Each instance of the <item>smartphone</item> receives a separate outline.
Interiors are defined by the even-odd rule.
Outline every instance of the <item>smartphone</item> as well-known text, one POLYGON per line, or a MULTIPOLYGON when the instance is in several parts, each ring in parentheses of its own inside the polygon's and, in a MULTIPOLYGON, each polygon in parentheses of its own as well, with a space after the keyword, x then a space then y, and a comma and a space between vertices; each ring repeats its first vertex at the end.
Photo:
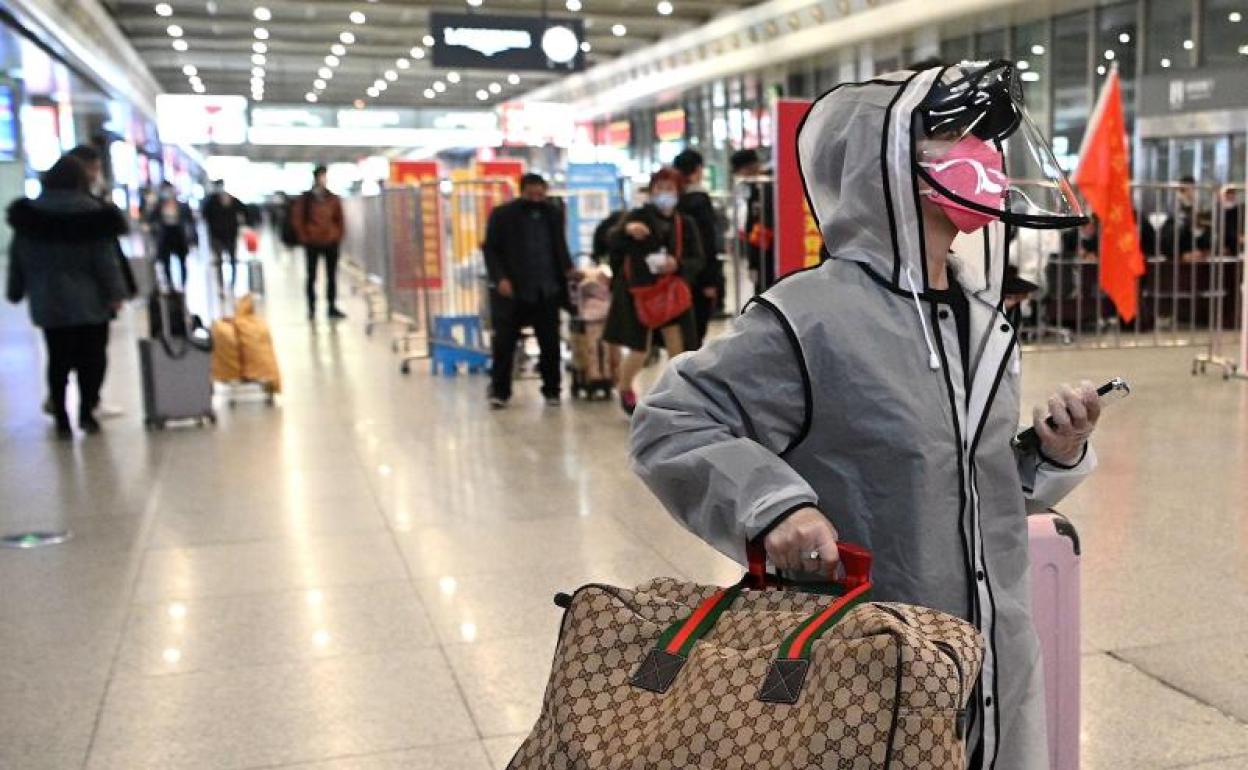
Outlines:
MULTIPOLYGON (((1110 404, 1123 399, 1130 394, 1130 385, 1122 378, 1114 378, 1097 388, 1098 398, 1102 408, 1110 404)), ((1038 436, 1033 426, 1021 432, 1012 441, 1012 446, 1025 451, 1037 451, 1040 445, 1038 436)), ((1053 428, 1057 427, 1051 417, 1046 417, 1046 424, 1053 428)))

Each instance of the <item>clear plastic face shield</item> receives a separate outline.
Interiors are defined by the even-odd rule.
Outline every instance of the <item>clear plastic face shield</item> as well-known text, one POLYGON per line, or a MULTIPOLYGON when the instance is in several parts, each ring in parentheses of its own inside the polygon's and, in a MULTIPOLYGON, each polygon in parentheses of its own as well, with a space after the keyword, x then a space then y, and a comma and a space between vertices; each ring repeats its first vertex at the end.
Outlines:
POLYGON ((1088 219, 1051 149, 1024 109, 1021 85, 1013 65, 1002 60, 988 63, 965 63, 945 69, 914 115, 916 161, 921 193, 941 207, 960 230, 968 233, 996 219, 1017 227, 1052 229, 1075 227, 1088 219))

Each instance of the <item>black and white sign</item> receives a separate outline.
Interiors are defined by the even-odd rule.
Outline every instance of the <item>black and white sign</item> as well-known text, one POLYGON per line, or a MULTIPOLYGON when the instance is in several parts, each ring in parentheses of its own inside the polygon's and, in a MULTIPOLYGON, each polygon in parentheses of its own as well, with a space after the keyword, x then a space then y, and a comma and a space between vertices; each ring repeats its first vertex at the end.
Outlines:
POLYGON ((435 42, 433 50, 433 66, 440 68, 504 69, 511 71, 580 71, 585 67, 581 44, 584 39, 583 20, 546 17, 519 17, 431 12, 430 25, 435 42))

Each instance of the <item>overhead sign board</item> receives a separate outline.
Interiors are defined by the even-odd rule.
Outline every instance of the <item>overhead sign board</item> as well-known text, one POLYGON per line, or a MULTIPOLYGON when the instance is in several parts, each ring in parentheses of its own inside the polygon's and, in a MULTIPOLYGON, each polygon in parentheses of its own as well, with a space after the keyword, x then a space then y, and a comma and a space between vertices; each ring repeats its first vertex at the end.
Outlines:
POLYGON ((492 110, 444 110, 401 108, 388 109, 370 108, 363 109, 341 108, 315 105, 310 106, 283 105, 279 106, 252 106, 250 121, 251 126, 261 128, 299 128, 312 129, 335 128, 347 130, 406 129, 457 129, 492 131, 498 129, 498 117, 492 110))
POLYGON ((435 12, 430 12, 430 25, 435 42, 433 49, 433 66, 438 67, 572 72, 584 69, 584 55, 580 47, 585 38, 583 20, 571 18, 504 16, 435 12))
POLYGON ((158 130, 161 140, 168 144, 193 145, 218 144, 243 144, 247 139, 247 99, 242 96, 222 96, 171 94, 161 94, 156 97, 158 130))

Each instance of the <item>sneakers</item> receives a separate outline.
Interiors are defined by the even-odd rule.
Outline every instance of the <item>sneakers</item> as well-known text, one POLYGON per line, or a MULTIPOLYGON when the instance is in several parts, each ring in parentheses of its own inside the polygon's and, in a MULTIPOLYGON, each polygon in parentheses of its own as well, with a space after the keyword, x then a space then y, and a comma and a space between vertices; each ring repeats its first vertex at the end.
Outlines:
POLYGON ((620 405, 624 412, 631 417, 635 412, 637 405, 637 397, 634 391, 630 390, 621 390, 619 393, 620 405))
POLYGON ((487 399, 492 410, 501 410, 506 408, 509 400, 494 396, 491 396, 487 399))
POLYGON ((330 320, 342 320, 347 318, 346 314, 342 312, 335 307, 329 309, 327 316, 330 320))

